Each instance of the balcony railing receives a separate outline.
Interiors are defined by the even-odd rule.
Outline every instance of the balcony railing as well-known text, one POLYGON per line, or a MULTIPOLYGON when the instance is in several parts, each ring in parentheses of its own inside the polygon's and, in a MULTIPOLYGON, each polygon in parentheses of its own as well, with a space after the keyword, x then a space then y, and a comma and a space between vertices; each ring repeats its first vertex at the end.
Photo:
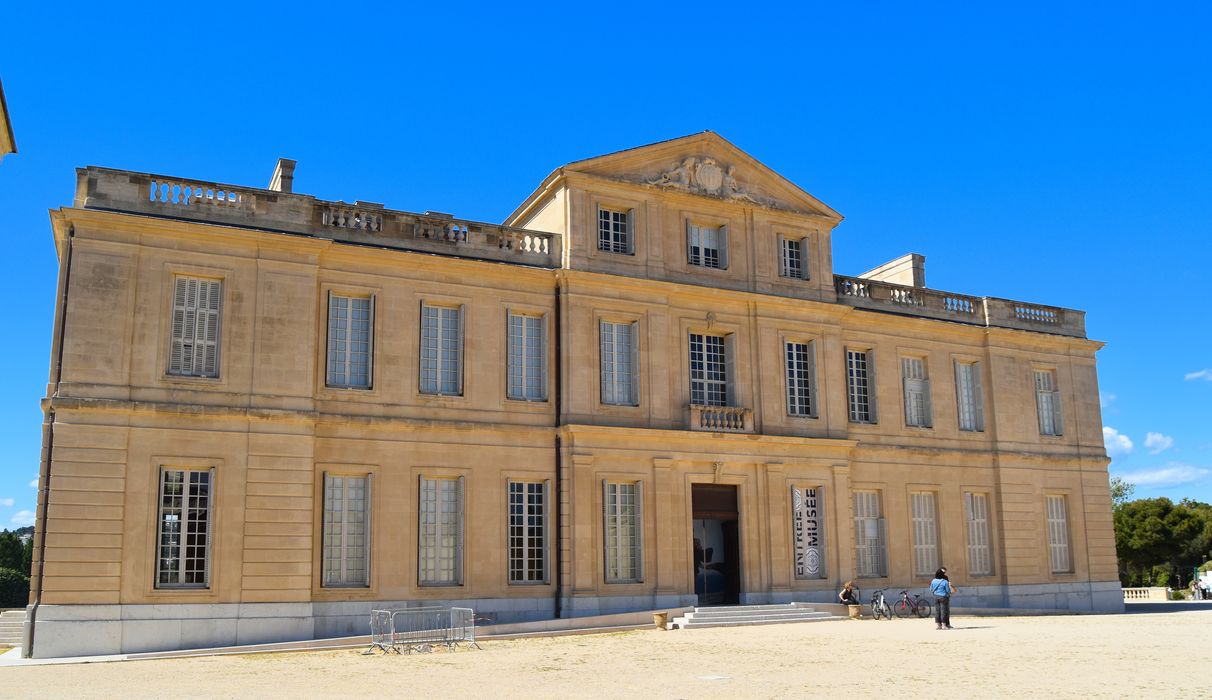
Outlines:
POLYGON ((563 240, 560 235, 457 219, 445 214, 418 214, 387 209, 379 204, 324 201, 313 196, 94 167, 77 170, 76 206, 297 234, 357 244, 555 268, 560 266, 563 240))
POLYGON ((689 405, 690 413, 690 429, 694 431, 701 431, 735 433, 754 433, 753 413, 751 409, 740 407, 729 407, 694 405, 689 405))
POLYGON ((839 303, 872 310, 986 326, 1029 330, 1075 337, 1085 337, 1084 311, 1032 304, 991 297, 976 297, 937 290, 899 285, 862 278, 835 275, 835 288, 839 303))

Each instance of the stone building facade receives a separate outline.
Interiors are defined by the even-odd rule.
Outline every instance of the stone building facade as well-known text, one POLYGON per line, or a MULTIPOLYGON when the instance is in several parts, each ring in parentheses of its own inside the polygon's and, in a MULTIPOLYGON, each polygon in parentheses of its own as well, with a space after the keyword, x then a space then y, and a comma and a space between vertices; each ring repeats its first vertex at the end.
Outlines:
POLYGON ((858 578, 861 588, 921 587, 945 564, 969 606, 1121 610, 1094 357, 1101 344, 1086 338, 1081 311, 926 289, 923 258, 912 254, 856 278, 834 275, 830 240, 842 216, 714 133, 703 133, 565 165, 554 172, 499 226, 293 194, 293 162, 281 161, 268 190, 90 167, 79 171, 74 205, 51 213, 61 270, 46 419, 31 612, 34 656, 166 649, 363 633, 371 607, 463 603, 504 622, 694 605, 832 600, 841 581, 858 578))

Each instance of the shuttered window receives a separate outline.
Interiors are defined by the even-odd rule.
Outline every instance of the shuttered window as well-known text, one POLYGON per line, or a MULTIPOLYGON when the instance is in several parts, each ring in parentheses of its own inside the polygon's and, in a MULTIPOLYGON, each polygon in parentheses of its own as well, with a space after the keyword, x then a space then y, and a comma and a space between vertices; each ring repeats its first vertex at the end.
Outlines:
POLYGON ((214 470, 191 470, 162 468, 160 472, 157 544, 156 588, 209 588, 209 573, 213 500, 214 470))
POLYGON ((617 322, 601 321, 599 325, 600 347, 601 400, 603 404, 635 406, 639 404, 638 345, 637 324, 633 322, 617 322))
POLYGON ((728 406, 728 362, 725 337, 692 333, 689 336, 689 355, 691 394, 691 404, 702 406, 728 406))
POLYGON ((418 566, 418 577, 420 585, 461 585, 463 581, 463 563, 464 481, 462 477, 452 478, 431 478, 421 477, 419 493, 418 566))
POLYGON ((876 419, 875 405, 874 398, 871 394, 872 378, 872 353, 867 351, 846 350, 849 417, 850 422, 863 423, 874 423, 876 419))
POLYGON ((642 562, 642 482, 619 482, 603 481, 605 578, 607 583, 639 582, 643 580, 642 562))
POLYGON ((598 249, 602 251, 623 254, 633 253, 632 233, 633 227, 632 223, 633 217, 630 210, 626 211, 598 208, 598 222, 599 230, 598 249))
POLYGON ((916 427, 932 427, 932 413, 930 397, 930 383, 927 373, 925 360, 918 358, 902 358, 903 385, 906 425, 916 427))
POLYGON ((955 364, 955 372, 959 429, 966 431, 984 431, 983 393, 981 386, 981 364, 976 362, 957 362, 955 364))
POLYGON ((371 388, 371 339, 373 324, 373 299, 369 297, 353 297, 330 293, 329 299, 327 353, 327 385, 331 387, 348 388, 371 388))
POLYGON ((795 239, 787 238, 780 235, 779 239, 780 261, 780 277, 805 280, 809 278, 808 269, 807 238, 795 239))
POLYGON ((371 476, 342 476, 325 473, 324 478, 323 562, 323 585, 327 587, 355 586, 367 586, 369 581, 371 476))
POLYGON ((785 342, 785 350, 788 414, 792 416, 816 417, 815 394, 815 372, 814 343, 785 342))
POLYGON ((1061 415, 1060 395, 1057 386, 1055 372, 1051 370, 1036 370, 1034 374, 1040 435, 1058 436, 1063 435, 1061 415))
POLYGON ((510 584, 548 582, 547 549, 549 520, 547 512, 549 481, 509 481, 508 486, 508 567, 510 584))
POLYGON ((964 493, 967 527, 967 539, 969 574, 973 576, 985 576, 993 574, 989 529, 988 498, 985 493, 964 493))
POLYGON ((853 495, 856 550, 856 563, 858 576, 879 578, 887 575, 884 524, 881 508, 880 493, 876 491, 855 491, 853 495))
POLYGON ((508 315, 507 348, 507 395, 510 399, 534 401, 545 401, 547 396, 546 347, 546 324, 543 316, 512 313, 508 315))
POLYGON ((938 533, 936 515, 936 495, 932 492, 913 492, 911 496, 914 560, 914 573, 918 576, 930 576, 938 569, 938 533))
POLYGON ((723 226, 719 227, 705 226, 687 223, 687 244, 688 264, 698 266, 723 269, 727 267, 727 227, 723 226))
POLYGON ((463 330, 462 307, 446 307, 423 304, 422 312, 420 380, 420 391, 427 394, 462 395, 462 362, 463 330))
POLYGON ((1055 573, 1068 573, 1072 572, 1069 542, 1069 529, 1067 515, 1067 501, 1064 495, 1047 495, 1046 500, 1046 511, 1051 571, 1055 573))
POLYGON ((174 289, 168 373, 172 375, 215 378, 219 376, 219 339, 221 324, 222 282, 218 280, 181 276, 174 278, 174 289))

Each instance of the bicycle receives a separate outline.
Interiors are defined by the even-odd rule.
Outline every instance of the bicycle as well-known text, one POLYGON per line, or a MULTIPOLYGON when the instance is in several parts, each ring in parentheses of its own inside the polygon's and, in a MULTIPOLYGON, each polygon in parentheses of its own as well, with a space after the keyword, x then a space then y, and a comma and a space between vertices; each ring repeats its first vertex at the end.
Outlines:
POLYGON ((890 621, 892 618, 892 612, 886 600, 882 590, 875 590, 872 595, 870 606, 874 619, 878 620, 882 617, 887 617, 890 621))
POLYGON ((902 618, 909 617, 911 613, 916 615, 920 618, 926 618, 930 616, 932 611, 931 605, 929 601, 915 594, 911 598, 907 590, 902 590, 900 599, 891 607, 897 616, 902 618))

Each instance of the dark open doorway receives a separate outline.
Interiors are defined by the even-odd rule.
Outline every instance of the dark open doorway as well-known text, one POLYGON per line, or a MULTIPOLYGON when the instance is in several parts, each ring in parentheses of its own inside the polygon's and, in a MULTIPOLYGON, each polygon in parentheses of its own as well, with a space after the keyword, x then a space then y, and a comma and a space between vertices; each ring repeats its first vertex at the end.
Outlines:
POLYGON ((695 591, 700 605, 726 605, 739 603, 740 585, 739 526, 736 485, 692 484, 693 535, 693 558, 695 573, 695 591))

